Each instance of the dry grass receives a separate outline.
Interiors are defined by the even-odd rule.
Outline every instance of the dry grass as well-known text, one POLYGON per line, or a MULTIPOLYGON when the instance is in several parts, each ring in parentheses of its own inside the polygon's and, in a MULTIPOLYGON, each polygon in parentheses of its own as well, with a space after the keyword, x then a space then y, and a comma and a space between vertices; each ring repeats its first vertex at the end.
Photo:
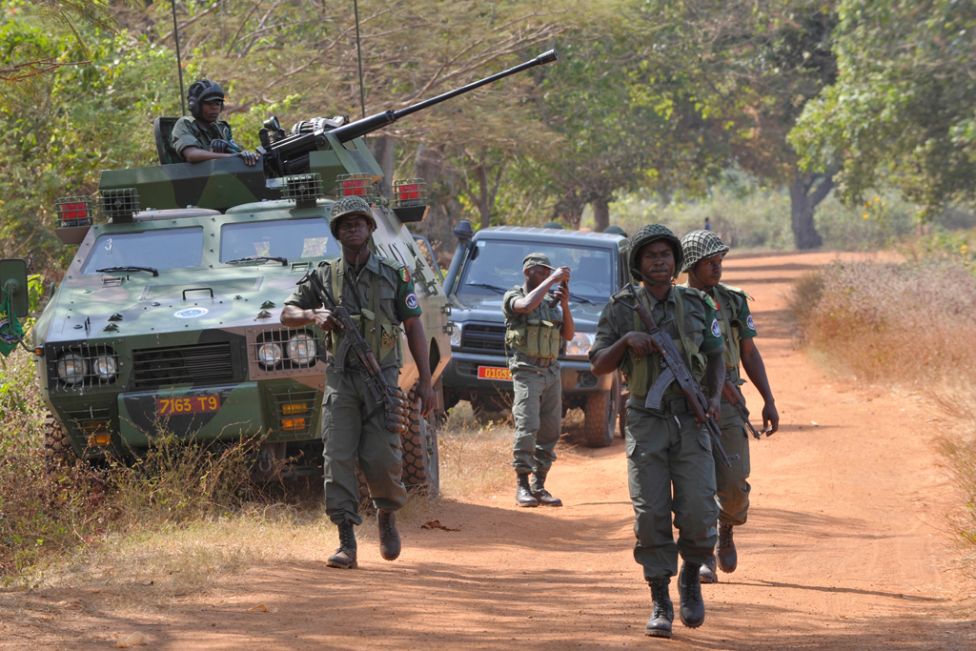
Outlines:
POLYGON ((441 431, 439 442, 441 468, 440 475, 442 495, 455 499, 498 492, 512 483, 512 429, 506 422, 480 425, 466 402, 462 402, 452 409, 447 421, 441 431))
POLYGON ((940 439, 941 449, 964 500, 952 524, 966 550, 964 560, 970 572, 976 575, 976 392, 976 320, 976 282, 966 248, 966 259, 958 260, 943 255, 936 261, 897 264, 860 263, 837 265, 801 279, 795 284, 790 303, 803 340, 815 357, 835 369, 865 381, 909 387, 924 394, 953 421, 952 430, 940 439))

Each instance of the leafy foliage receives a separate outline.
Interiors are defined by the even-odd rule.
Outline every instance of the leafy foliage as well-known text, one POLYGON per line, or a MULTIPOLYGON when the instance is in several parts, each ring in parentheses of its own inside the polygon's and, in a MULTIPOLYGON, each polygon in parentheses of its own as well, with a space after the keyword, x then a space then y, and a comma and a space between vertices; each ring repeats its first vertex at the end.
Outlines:
POLYGON ((840 20, 835 37, 839 71, 838 81, 808 106, 793 137, 807 164, 820 165, 837 160, 843 164, 839 179, 842 192, 850 201, 862 201, 867 190, 894 183, 910 200, 926 207, 926 217, 953 201, 972 204, 976 196, 976 117, 972 108, 976 102, 976 84, 972 83, 976 66, 976 4, 949 0, 879 0, 867 3, 851 0, 842 0, 838 12, 840 20))

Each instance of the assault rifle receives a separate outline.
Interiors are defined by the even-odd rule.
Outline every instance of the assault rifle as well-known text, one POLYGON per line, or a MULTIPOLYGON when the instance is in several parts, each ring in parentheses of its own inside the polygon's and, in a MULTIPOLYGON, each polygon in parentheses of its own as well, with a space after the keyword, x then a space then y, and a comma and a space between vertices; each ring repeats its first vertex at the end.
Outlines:
POLYGON ((672 382, 677 382, 697 420, 705 425, 712 440, 713 449, 720 462, 728 467, 732 467, 732 460, 725 450, 721 440, 721 431, 717 423, 707 415, 708 401, 701 388, 690 372, 669 334, 660 329, 652 315, 640 301, 632 283, 629 287, 635 304, 631 306, 625 302, 621 303, 629 308, 635 310, 654 342, 654 346, 663 359, 665 367, 647 394, 644 406, 650 409, 660 410, 664 392, 672 382))
POLYGON ((735 409, 755 439, 762 439, 762 434, 754 428, 749 419, 749 413, 745 406, 744 399, 738 386, 727 378, 724 383, 722 389, 722 396, 725 401, 735 409))
POLYGON ((309 278, 312 285, 326 309, 330 310, 342 330, 345 340, 366 373, 366 385, 375 403, 384 403, 387 427, 390 431, 402 434, 409 428, 409 404, 400 387, 388 383, 374 353, 362 335, 358 326, 345 306, 337 302, 332 294, 322 281, 318 273, 313 270, 309 272, 309 278))

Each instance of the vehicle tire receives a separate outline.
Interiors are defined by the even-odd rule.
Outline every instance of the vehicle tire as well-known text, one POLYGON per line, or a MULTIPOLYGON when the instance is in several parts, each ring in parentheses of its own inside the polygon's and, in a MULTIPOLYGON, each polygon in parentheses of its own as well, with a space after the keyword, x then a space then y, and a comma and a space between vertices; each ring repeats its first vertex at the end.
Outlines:
POLYGON ((614 435, 618 425, 618 417, 620 397, 620 387, 619 380, 615 374, 610 392, 595 393, 588 396, 585 408, 584 429, 585 444, 589 447, 606 447, 613 443, 614 435))
POLYGON ((411 412, 411 421, 409 429, 402 437, 403 459, 403 482, 408 491, 434 497, 439 494, 439 457, 436 422, 436 416, 426 420, 421 414, 419 401, 412 399, 414 395, 411 391, 411 398, 414 406, 411 412))
POLYGON ((45 467, 49 473, 73 466, 78 462, 78 457, 71 445, 68 435, 60 423, 52 414, 48 414, 45 419, 43 433, 45 467))

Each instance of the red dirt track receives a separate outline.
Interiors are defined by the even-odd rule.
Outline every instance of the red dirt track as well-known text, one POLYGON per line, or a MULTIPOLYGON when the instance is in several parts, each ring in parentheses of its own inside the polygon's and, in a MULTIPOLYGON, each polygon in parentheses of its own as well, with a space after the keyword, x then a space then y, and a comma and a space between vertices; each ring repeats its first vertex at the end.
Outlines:
MULTIPOLYGON (((766 363, 781 417, 781 430, 770 438, 752 442, 752 505, 748 524, 735 530, 739 554, 738 570, 703 588, 707 612, 704 626, 689 630, 676 621, 672 641, 648 638, 642 633, 650 606, 649 591, 632 556, 633 534, 622 441, 598 451, 563 443, 547 486, 567 504, 561 509, 516 509, 512 490, 460 500, 449 495, 433 509, 433 516, 453 531, 420 529, 421 517, 401 524, 405 551, 396 563, 381 561, 373 531, 360 536, 360 570, 342 571, 325 567, 333 540, 293 561, 257 565, 238 575, 220 577, 207 591, 171 598, 161 609, 132 608, 81 588, 0 594, 0 648, 111 648, 119 641, 134 647, 182 649, 502 649, 629 648, 781 650, 976 649, 974 585, 961 568, 947 518, 960 503, 932 440, 945 418, 917 396, 831 379, 794 345, 786 298, 792 279, 836 259, 832 252, 737 258, 727 260, 725 281, 749 291, 766 363)), ((758 415, 760 399, 748 385, 745 395, 758 415)))

